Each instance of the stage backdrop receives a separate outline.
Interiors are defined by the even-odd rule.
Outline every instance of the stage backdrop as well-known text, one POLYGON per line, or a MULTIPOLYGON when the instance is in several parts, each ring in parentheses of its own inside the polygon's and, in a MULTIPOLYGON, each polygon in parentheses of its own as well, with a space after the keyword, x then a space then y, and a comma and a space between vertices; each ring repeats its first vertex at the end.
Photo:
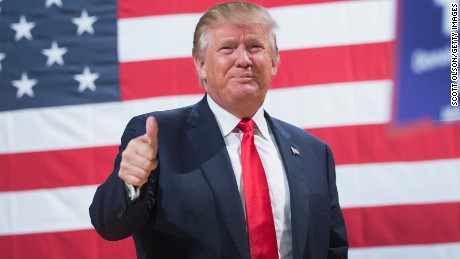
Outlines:
MULTIPOLYGON (((88 208, 96 188, 110 173, 122 132, 129 119, 136 114, 173 108, 194 103, 202 97, 204 91, 199 87, 191 58, 192 36, 194 27, 201 13, 218 1, 140 0, 98 1, 79 0, 0 0, 0 258, 135 258, 135 252, 131 238, 118 242, 108 242, 99 237, 90 224, 88 208)), ((311 0, 259 0, 279 23, 278 42, 281 54, 281 64, 265 106, 270 114, 292 123, 320 137, 331 145, 336 158, 339 195, 347 225, 350 243, 350 259, 378 258, 460 258, 460 124, 446 124, 408 134, 391 131, 393 81, 395 63, 397 2, 393 0, 355 1, 311 0)))

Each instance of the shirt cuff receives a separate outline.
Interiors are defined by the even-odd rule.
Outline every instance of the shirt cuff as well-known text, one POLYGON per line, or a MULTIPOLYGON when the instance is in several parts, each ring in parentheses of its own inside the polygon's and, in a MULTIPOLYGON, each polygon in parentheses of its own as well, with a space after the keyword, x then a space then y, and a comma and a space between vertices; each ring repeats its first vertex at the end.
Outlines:
POLYGON ((141 186, 137 187, 135 187, 129 184, 125 183, 125 185, 128 191, 128 196, 131 201, 136 199, 140 196, 141 186))

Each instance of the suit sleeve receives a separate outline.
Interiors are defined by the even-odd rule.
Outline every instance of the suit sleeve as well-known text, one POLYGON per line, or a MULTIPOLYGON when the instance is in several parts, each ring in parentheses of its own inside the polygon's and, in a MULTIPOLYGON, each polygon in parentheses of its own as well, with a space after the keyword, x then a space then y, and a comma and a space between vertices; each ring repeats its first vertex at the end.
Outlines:
POLYGON ((348 241, 345 223, 344 220, 339 203, 338 197, 338 193, 336 183, 336 176, 334 159, 331 151, 328 145, 326 145, 327 154, 327 163, 329 183, 330 196, 332 199, 332 211, 330 243, 329 246, 328 258, 331 259, 347 258, 348 250, 348 241))
POLYGON ((155 178, 158 174, 157 170, 150 175, 148 183, 144 186, 141 196, 131 202, 127 195, 125 183, 118 177, 118 173, 121 160, 121 154, 124 150, 131 139, 135 138, 145 133, 145 127, 146 117, 138 117, 133 118, 128 124, 123 134, 119 151, 114 164, 114 169, 105 182, 98 187, 89 210, 91 221, 96 230, 104 239, 111 240, 120 240, 142 231, 152 215, 155 199, 155 178))

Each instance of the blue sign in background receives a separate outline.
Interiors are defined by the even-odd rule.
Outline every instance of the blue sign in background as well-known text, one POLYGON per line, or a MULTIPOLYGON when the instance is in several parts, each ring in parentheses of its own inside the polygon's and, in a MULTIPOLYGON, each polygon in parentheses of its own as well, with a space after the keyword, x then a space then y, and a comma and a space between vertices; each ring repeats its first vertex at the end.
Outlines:
POLYGON ((450 88, 451 84, 450 73, 450 46, 451 42, 450 27, 451 3, 457 1, 431 0, 416 1, 412 0, 400 0, 399 5, 398 30, 397 41, 398 45, 396 58, 397 70, 395 81, 395 89, 393 122, 402 125, 423 120, 430 120, 434 122, 450 121, 459 119, 460 111, 459 107, 451 107, 451 93, 450 88))

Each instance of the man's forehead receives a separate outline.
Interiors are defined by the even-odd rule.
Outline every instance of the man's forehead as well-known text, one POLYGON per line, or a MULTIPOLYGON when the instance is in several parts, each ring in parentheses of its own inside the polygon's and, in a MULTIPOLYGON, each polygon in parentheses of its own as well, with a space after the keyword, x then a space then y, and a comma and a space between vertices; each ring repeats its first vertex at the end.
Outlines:
POLYGON ((216 36, 216 40, 220 42, 226 41, 230 41, 239 39, 243 36, 245 40, 257 40, 261 41, 264 40, 268 40, 268 36, 267 31, 265 27, 259 24, 255 25, 249 25, 227 24, 222 25, 214 27, 209 31, 211 35, 216 36))
MULTIPOLYGON (((246 41, 265 41, 269 40, 267 38, 262 36, 263 35, 255 34, 245 34, 242 38, 246 41)), ((216 42, 228 42, 240 40, 241 38, 240 36, 234 35, 236 36, 221 37, 217 38, 216 42)))

